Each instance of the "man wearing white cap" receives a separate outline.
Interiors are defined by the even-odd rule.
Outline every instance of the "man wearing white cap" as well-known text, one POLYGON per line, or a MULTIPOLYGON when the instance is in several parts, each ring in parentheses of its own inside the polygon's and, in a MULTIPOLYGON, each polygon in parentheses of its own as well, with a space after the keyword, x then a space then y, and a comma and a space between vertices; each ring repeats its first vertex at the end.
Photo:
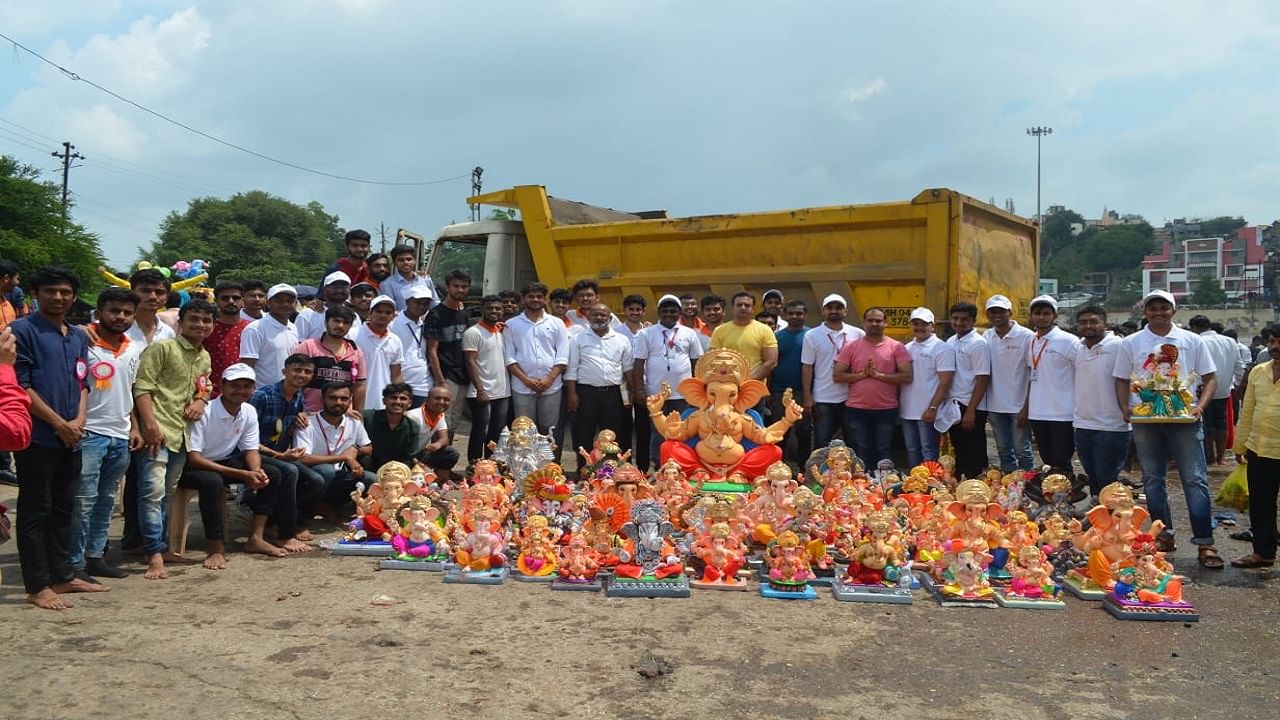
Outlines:
POLYGON ((990 350, 990 383, 981 409, 985 409, 994 432, 1001 471, 1007 474, 1015 469, 1032 470, 1034 466, 1030 428, 1025 421, 1018 421, 1026 401, 1030 376, 1027 360, 1033 332, 1012 319, 1012 302, 1004 295, 993 295, 985 303, 985 314, 993 326, 982 334, 990 350))
MULTIPOLYGON (((689 406, 677 388, 681 381, 692 376, 694 362, 704 354, 698 331, 679 322, 682 312, 683 302, 674 295, 668 294, 660 298, 658 304, 658 324, 644 328, 637 334, 633 344, 635 360, 632 378, 632 392, 633 402, 647 409, 646 398, 659 393, 665 381, 670 388, 670 394, 660 410, 663 417, 673 411, 682 412, 689 406)), ((650 432, 649 456, 653 465, 661 465, 660 448, 664 439, 661 433, 650 432)))
POLYGON ((1142 467, 1144 488, 1150 515, 1165 524, 1157 538, 1157 543, 1165 553, 1174 550, 1174 534, 1165 481, 1167 462, 1171 456, 1176 464, 1189 512, 1193 544, 1199 546, 1199 562, 1204 568, 1221 569, 1224 563, 1214 547, 1211 508, 1203 443, 1203 427, 1199 419, 1212 399, 1217 385, 1216 366, 1199 336, 1172 323, 1176 308, 1175 297, 1163 290, 1152 290, 1141 299, 1147 327, 1123 339, 1113 371, 1117 401, 1126 421, 1131 420, 1131 409, 1141 401, 1131 390, 1133 376, 1149 376, 1148 363, 1168 364, 1168 369, 1197 400, 1188 411, 1198 420, 1193 423, 1134 423, 1133 434, 1138 457, 1142 467))
POLYGON ((415 285, 406 291, 403 309, 391 323, 391 330, 400 340, 404 352, 402 368, 403 381, 413 389, 412 405, 420 405, 424 403, 433 384, 431 373, 427 363, 423 338, 423 320, 434 300, 431 290, 423 285, 415 285))
POLYGON ((785 299, 781 290, 775 288, 767 290, 762 297, 762 307, 763 311, 771 313, 777 319, 774 330, 780 330, 785 326, 784 313, 784 307, 785 299))
MULTIPOLYGON (((813 443, 815 448, 826 447, 842 426, 845 402, 848 397, 848 385, 834 381, 833 376, 836 355, 850 342, 856 341, 865 335, 862 329, 846 324, 847 302, 843 296, 832 293, 823 298, 822 307, 824 323, 804 334, 801 351, 801 402, 813 424, 813 443)), ((846 437, 846 443, 851 443, 851 439, 846 437)))
POLYGON ((296 290, 290 284, 280 283, 271 287, 267 294, 267 314, 262 318, 251 323, 241 332, 240 361, 254 369, 259 386, 273 384, 282 374, 285 359, 292 353, 299 340, 295 325, 290 319, 297 302, 296 290))
POLYGON ((1020 420, 1030 420, 1042 463, 1073 478, 1072 457, 1075 451, 1073 418, 1075 409, 1074 380, 1074 364, 1079 340, 1057 326, 1057 300, 1048 294, 1035 297, 1030 304, 1030 316, 1034 334, 1026 362, 1031 371, 1025 415, 1020 420))
POLYGON ((388 329, 396 314, 394 301, 388 296, 380 295, 371 300, 368 319, 358 330, 355 341, 362 352, 366 365, 365 376, 367 380, 364 407, 360 410, 383 409, 383 390, 387 384, 403 382, 402 367, 404 360, 404 347, 399 338, 388 329))
POLYGON ((934 426, 939 409, 948 396, 956 369, 954 349, 935 335, 935 316, 929 308, 918 307, 909 315, 913 340, 905 345, 911 360, 913 376, 911 382, 900 387, 900 414, 908 457, 908 464, 914 467, 925 460, 938 460, 940 434, 934 426))
POLYGON ((225 369, 221 384, 222 394, 206 406, 202 415, 190 426, 186 465, 177 486, 199 491, 200 510, 208 546, 204 567, 208 569, 225 569, 227 565, 224 549, 223 505, 226 484, 243 484, 249 492, 246 502, 252 509, 253 515, 249 537, 244 546, 246 551, 275 557, 311 550, 310 546, 296 539, 298 520, 296 492, 296 474, 291 477, 292 482, 284 482, 278 467, 261 463, 259 427, 256 409, 249 401, 254 393, 256 372, 246 364, 236 363, 225 369), (276 516, 280 546, 268 542, 264 536, 267 520, 276 516))
MULTIPOLYGON (((321 291, 324 300, 323 305, 318 310, 308 306, 298 314, 294 321, 296 331, 300 341, 321 338, 325 332, 325 316, 328 309, 345 306, 350 296, 350 279, 343 271, 335 271, 326 275, 321 291)), ((353 322, 349 338, 354 339, 356 325, 353 322)))

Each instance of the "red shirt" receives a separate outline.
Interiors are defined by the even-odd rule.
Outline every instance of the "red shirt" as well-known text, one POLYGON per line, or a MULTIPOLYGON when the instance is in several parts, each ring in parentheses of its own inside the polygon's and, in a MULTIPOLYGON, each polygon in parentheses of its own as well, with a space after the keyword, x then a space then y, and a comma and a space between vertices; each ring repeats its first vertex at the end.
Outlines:
POLYGON ((220 392, 220 383, 223 371, 229 366, 239 361, 240 345, 240 340, 243 329, 250 323, 246 320, 240 319, 236 324, 227 324, 220 321, 215 321, 213 329, 203 342, 203 346, 210 355, 214 396, 220 392))
POLYGON ((373 284, 376 288, 378 283, 375 283, 369 273, 367 261, 362 260, 358 260, 345 256, 338 259, 335 264, 337 268, 349 276, 352 286, 356 285, 362 282, 367 282, 373 284))
MULTIPOLYGON (((845 344, 835 358, 835 363, 847 365, 851 372, 858 373, 865 369, 869 360, 880 373, 891 374, 897 372, 897 366, 911 363, 910 354, 898 340, 885 336, 879 344, 874 344, 865 337, 845 344)), ((899 386, 874 378, 865 378, 849 384, 849 397, 845 404, 851 408, 867 410, 882 410, 898 408, 899 386)))
POLYGON ((25 449, 30 445, 32 430, 31 416, 29 411, 30 399, 26 391, 18 384, 13 366, 0 363, 0 451, 16 451, 25 449))

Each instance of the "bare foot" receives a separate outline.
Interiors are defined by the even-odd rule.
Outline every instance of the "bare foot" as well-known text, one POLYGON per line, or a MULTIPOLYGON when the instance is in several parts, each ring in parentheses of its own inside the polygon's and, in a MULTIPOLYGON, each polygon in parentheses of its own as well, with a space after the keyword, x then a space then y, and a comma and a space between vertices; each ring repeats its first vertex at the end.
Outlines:
POLYGON ((244 548, 246 552, 266 555, 270 557, 283 557, 290 552, 283 548, 275 546, 260 538, 250 537, 245 544, 244 548))
POLYGON ((56 610, 64 610, 73 607, 72 603, 66 599, 62 597, 51 588, 45 588, 38 592, 27 596, 27 601, 38 608, 56 610))
POLYGON ((226 570, 228 563, 225 554, 221 553, 209 553, 206 557, 203 563, 203 568, 211 570, 226 570))
POLYGON ((74 578, 66 583, 59 583, 52 586, 53 591, 60 594, 75 593, 106 592, 111 589, 104 584, 98 583, 90 583, 78 578, 74 578))
POLYGON ((310 532, 309 530, 303 529, 296 533, 295 538, 296 539, 303 542, 310 542, 314 540, 314 536, 310 532))
POLYGON ((167 579, 169 576, 164 564, 164 559, 162 555, 157 553, 149 557, 148 566, 142 577, 150 580, 163 579, 167 579))
POLYGON ((295 537, 285 541, 280 546, 289 553, 303 553, 313 551, 314 547, 306 543, 295 537))

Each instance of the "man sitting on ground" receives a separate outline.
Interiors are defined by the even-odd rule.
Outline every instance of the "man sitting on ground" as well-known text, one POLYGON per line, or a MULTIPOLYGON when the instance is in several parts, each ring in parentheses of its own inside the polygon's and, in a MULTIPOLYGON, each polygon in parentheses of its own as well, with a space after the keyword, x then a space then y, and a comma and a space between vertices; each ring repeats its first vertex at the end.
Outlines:
POLYGON ((383 410, 364 410, 363 415, 363 424, 372 444, 371 466, 375 471, 387 462, 396 461, 413 466, 415 454, 419 448, 419 430, 416 422, 405 416, 412 403, 412 388, 406 383, 393 383, 385 386, 382 392, 383 410))
POLYGON ((371 455, 371 443, 362 423, 350 416, 352 392, 350 383, 331 382, 322 389, 323 411, 308 415, 308 424, 295 432, 293 446, 305 450, 300 462, 306 467, 299 474, 310 474, 312 480, 318 478, 321 484, 320 499, 336 511, 348 504, 351 492, 359 481, 369 488, 376 480, 374 473, 367 471, 358 459, 371 455))
POLYGON ((460 454, 450 443, 446 415, 452 399, 447 386, 436 386, 429 392, 427 401, 423 405, 408 412, 407 417, 416 423, 419 433, 417 459, 437 474, 438 479, 443 482, 453 480, 453 469, 459 460, 460 454))

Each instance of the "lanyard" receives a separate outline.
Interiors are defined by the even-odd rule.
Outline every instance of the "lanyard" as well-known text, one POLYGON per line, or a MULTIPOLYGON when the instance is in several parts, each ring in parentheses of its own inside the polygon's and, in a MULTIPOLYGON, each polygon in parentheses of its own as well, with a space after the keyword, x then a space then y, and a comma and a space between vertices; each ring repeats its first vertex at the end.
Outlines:
POLYGON ((1046 336, 1042 338, 1034 338, 1032 341, 1032 349, 1033 351, 1031 359, 1033 370, 1038 370, 1038 366, 1044 353, 1047 348, 1050 339, 1046 333, 1046 336), (1038 351, 1034 350, 1036 344, 1039 340, 1044 339, 1038 351))
POLYGON ((826 337, 835 350, 837 355, 840 353, 846 343, 847 343, 848 337, 843 331, 835 332, 829 332, 826 333, 826 337), (837 346, 835 339, 836 335, 840 337, 840 342, 837 346))
POLYGON ((331 444, 325 426, 329 423, 318 415, 315 419, 324 439, 328 455, 335 455, 338 447, 340 447, 345 436, 347 422, 345 416, 340 422, 340 428, 335 442, 331 444))
POLYGON ((420 347, 422 344, 422 336, 421 338, 422 326, 420 323, 410 322, 406 322, 405 325, 411 336, 414 339, 415 345, 420 347), (415 327, 419 330, 416 332, 414 331, 415 327))

